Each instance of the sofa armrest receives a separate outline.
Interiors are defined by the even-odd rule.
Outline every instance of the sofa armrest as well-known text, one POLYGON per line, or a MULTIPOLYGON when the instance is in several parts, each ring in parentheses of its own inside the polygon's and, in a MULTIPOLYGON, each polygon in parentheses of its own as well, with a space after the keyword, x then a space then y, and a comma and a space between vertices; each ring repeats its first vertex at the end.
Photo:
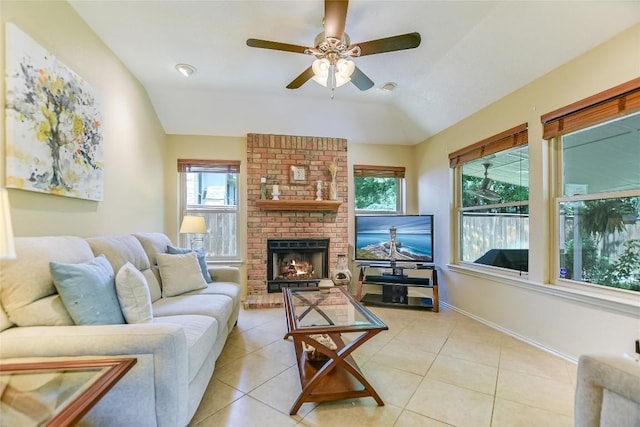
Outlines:
POLYGON ((240 269, 236 267, 226 266, 215 266, 211 267, 208 267, 208 271, 215 282, 230 282, 234 283, 239 284, 241 283, 240 274, 240 269))
MULTIPOLYGON (((130 374, 132 378, 153 378, 154 410, 157 425, 178 425, 186 419, 188 388, 188 358, 185 332, 179 325, 146 323, 148 324, 81 326, 60 326, 14 327, 0 333, 0 358, 39 357, 111 356, 122 355, 133 356, 140 355, 151 363, 137 363, 123 379, 125 382, 130 374)), ((135 404, 138 400, 134 395, 127 400, 135 404)), ((115 387, 110 393, 116 393, 115 387)))
POLYGON ((582 427, 597 427, 603 425, 630 425, 636 425, 640 417, 640 363, 620 356, 602 355, 584 355, 579 358, 575 405, 575 425, 582 427))

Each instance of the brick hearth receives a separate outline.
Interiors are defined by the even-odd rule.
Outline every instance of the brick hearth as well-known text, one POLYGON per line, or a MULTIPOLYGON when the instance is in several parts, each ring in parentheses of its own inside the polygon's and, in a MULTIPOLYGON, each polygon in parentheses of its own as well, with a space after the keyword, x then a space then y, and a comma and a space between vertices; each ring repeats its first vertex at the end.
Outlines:
POLYGON ((247 134, 248 185, 248 266, 247 299, 244 305, 255 306, 275 303, 274 298, 281 300, 280 294, 267 298, 267 239, 330 238, 329 267, 335 266, 338 254, 347 253, 348 249, 347 150, 347 139, 257 134, 247 134), (254 203, 260 198, 260 178, 266 176, 268 192, 270 199, 273 184, 278 183, 280 190, 280 200, 316 200, 316 180, 323 180, 323 199, 327 199, 330 176, 328 168, 333 161, 337 164, 338 199, 343 202, 337 211, 287 210, 263 210, 254 203), (291 185, 289 181, 291 165, 307 166, 309 170, 308 184, 303 185, 291 185))

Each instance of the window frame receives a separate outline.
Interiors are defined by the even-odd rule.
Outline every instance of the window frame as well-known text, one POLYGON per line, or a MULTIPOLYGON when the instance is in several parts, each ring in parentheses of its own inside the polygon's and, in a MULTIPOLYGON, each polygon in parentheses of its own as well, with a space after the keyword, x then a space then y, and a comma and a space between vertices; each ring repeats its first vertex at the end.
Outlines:
POLYGON ((570 196, 564 196, 562 139, 564 135, 613 121, 626 116, 640 112, 640 77, 619 85, 545 114, 540 117, 543 128, 543 137, 547 142, 552 154, 550 161, 550 212, 552 225, 549 229, 551 246, 549 252, 549 284, 562 286, 575 291, 592 293, 595 297, 613 301, 627 301, 628 297, 637 298, 639 292, 592 283, 567 279, 559 277, 560 261, 560 203, 571 201, 583 201, 607 198, 616 198, 640 196, 639 190, 612 191, 570 196))
MULTIPOLYGON (((471 161, 518 147, 528 146, 528 123, 524 123, 460 149, 449 154, 449 164, 453 171, 454 184, 453 189, 453 228, 454 241, 452 247, 452 256, 454 265, 458 265, 473 271, 479 271, 524 279, 528 279, 528 271, 524 271, 481 264, 470 261, 462 260, 462 251, 463 225, 462 216, 464 212, 471 212, 481 209, 488 209, 504 207, 525 206, 530 206, 529 198, 525 201, 502 203, 496 203, 474 206, 463 206, 463 165, 471 161)), ((528 253, 529 261, 531 255, 528 253)))
POLYGON ((370 165, 353 165, 354 191, 354 215, 401 215, 405 214, 406 209, 405 196, 406 192, 405 167, 370 165), (396 206, 394 211, 367 209, 357 209, 356 204, 357 198, 355 180, 360 177, 396 178, 396 206))
MULTIPOLYGON (((192 159, 178 159, 179 189, 180 213, 179 224, 181 224, 184 216, 192 215, 197 216, 203 216, 203 214, 222 213, 230 213, 235 215, 235 228, 234 243, 236 250, 235 255, 225 256, 211 256, 207 253, 207 261, 216 262, 237 262, 241 260, 240 233, 240 184, 240 161, 234 160, 214 160, 192 159), (189 208, 187 201, 187 178, 186 173, 219 173, 230 174, 232 173, 236 175, 235 197, 235 206, 226 205, 222 206, 212 205, 190 205, 195 207, 189 208)), ((180 243, 185 247, 189 247, 188 235, 179 235, 180 243)))

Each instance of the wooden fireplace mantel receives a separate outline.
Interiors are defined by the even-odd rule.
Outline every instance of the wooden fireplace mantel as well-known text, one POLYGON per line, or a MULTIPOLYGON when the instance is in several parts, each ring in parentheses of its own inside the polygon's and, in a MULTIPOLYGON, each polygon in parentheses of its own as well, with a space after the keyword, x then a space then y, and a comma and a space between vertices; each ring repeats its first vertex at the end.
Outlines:
POLYGON ((261 200, 256 200, 256 205, 260 208, 264 210, 296 211, 337 211, 342 203, 341 201, 321 200, 323 201, 309 200, 261 200))

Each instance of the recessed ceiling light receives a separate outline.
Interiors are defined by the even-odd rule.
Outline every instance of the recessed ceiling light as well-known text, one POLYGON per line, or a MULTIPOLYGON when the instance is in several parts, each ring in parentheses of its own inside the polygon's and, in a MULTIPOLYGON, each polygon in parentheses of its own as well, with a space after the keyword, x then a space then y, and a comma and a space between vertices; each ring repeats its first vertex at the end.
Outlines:
POLYGON ((388 92, 395 90, 397 86, 397 83, 393 82, 388 82, 383 85, 382 85, 381 89, 385 91, 390 91, 388 92))
POLYGON ((183 76, 188 77, 195 73, 197 69, 193 66, 188 64, 177 64, 175 67, 176 70, 183 75, 183 76))

